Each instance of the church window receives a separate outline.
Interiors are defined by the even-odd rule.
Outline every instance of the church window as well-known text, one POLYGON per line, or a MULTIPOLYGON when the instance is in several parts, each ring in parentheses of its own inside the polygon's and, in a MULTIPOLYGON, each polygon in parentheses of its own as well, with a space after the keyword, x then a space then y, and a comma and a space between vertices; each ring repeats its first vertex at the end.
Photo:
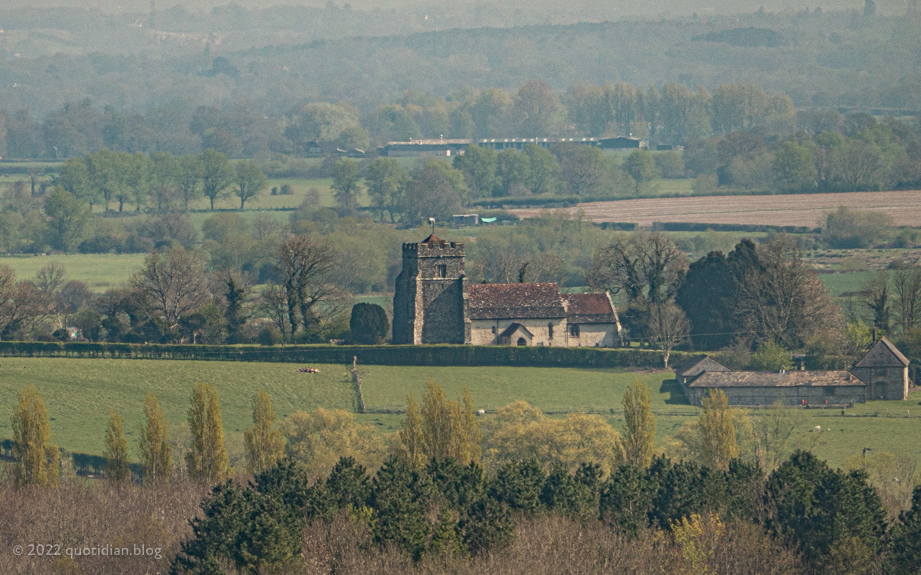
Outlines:
POLYGON ((571 324, 569 327, 569 332, 571 337, 579 337, 580 335, 580 330, 579 325, 575 324, 571 324))
POLYGON ((548 338, 551 339, 553 338, 553 327, 554 327, 552 323, 548 323, 548 338))
POLYGON ((447 266, 445 265, 440 265, 436 266, 436 273, 438 278, 446 278, 447 276, 447 266))

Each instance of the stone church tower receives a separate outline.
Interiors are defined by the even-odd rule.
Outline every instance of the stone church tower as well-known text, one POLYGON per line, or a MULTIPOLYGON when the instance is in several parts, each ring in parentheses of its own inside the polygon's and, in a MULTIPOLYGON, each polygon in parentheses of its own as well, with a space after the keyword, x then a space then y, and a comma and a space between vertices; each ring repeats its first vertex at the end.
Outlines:
POLYGON ((463 344, 470 341, 470 329, 467 317, 467 282, 464 270, 465 249, 463 243, 447 242, 432 234, 420 243, 405 243, 402 247, 402 270, 396 280, 393 308, 393 335, 392 340, 394 344, 463 344))

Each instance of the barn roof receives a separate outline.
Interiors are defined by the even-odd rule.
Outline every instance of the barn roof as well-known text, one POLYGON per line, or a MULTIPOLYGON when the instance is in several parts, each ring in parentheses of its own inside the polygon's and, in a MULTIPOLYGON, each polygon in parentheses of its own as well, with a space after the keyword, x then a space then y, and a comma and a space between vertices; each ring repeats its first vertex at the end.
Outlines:
POLYGON ((694 377, 704 372, 728 372, 733 371, 708 355, 700 355, 677 368, 676 372, 679 377, 694 377))
POLYGON ((516 283, 514 284, 471 284, 468 288, 468 310, 471 319, 519 319, 542 318, 554 319, 567 317, 556 283, 516 283))
POLYGON ((829 387, 852 386, 866 386, 856 375, 848 371, 837 370, 835 371, 797 371, 775 372, 713 372, 707 371, 698 376, 689 386, 695 388, 726 388, 749 387, 829 387))
POLYGON ((600 323, 617 323, 617 317, 609 298, 606 293, 581 293, 579 294, 560 294, 569 323, 577 324, 600 323))
POLYGON ((882 337, 861 360, 855 366, 859 368, 868 367, 904 367, 909 365, 910 361, 886 338, 882 337))

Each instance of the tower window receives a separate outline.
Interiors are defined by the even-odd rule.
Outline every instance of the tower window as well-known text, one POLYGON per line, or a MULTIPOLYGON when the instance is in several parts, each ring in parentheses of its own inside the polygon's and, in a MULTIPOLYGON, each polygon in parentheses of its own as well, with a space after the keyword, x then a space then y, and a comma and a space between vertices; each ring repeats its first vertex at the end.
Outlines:
POLYGON ((447 276, 447 266, 445 265, 437 265, 436 268, 436 276, 439 278, 446 278, 447 276))

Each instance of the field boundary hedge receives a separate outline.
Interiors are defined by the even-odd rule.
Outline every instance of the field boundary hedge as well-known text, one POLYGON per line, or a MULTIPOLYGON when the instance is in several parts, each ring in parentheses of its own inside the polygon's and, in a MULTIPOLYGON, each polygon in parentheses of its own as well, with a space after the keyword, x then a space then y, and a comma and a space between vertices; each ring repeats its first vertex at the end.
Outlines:
MULTIPOLYGON (((360 364, 400 366, 517 366, 521 367, 648 368, 662 368, 662 353, 654 350, 611 348, 589 348, 446 345, 418 345, 414 346, 392 345, 364 346, 298 345, 287 346, 138 344, 75 342, 8 342, 0 342, 0 356, 13 357, 61 357, 273 362, 278 363, 325 363, 348 364, 356 356, 360 364)), ((671 352, 671 363, 676 366, 686 361, 692 354, 681 352, 671 352)))

